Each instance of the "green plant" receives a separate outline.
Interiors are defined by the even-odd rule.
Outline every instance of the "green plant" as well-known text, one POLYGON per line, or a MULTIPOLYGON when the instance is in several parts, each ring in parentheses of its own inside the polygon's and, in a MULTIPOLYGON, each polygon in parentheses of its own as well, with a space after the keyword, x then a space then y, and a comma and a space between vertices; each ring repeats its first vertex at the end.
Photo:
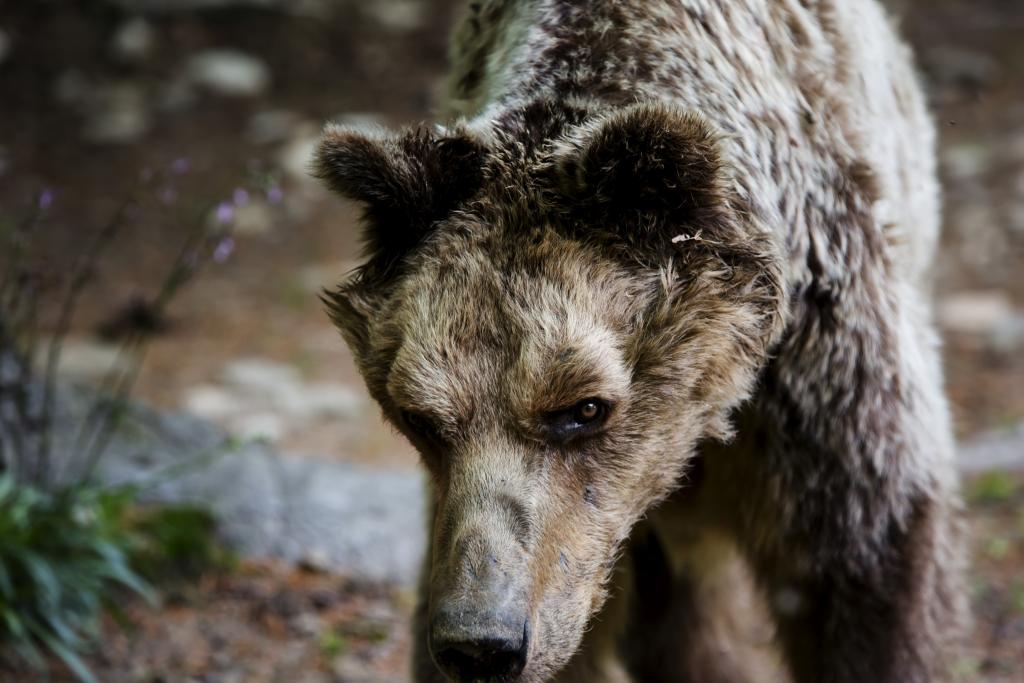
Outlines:
MULTIPOLYGON (((33 262, 32 247, 39 225, 55 198, 51 190, 41 192, 23 221, 0 221, 0 670, 11 651, 36 669, 47 666, 47 652, 59 657, 80 680, 90 683, 95 679, 81 657, 98 636, 99 618, 104 608, 116 608, 117 589, 126 589, 153 601, 154 594, 141 572, 155 576, 172 564, 191 571, 228 562, 212 543, 212 517, 197 508, 170 508, 142 512, 135 506, 136 486, 103 487, 96 479, 97 465, 130 408, 129 399, 147 343, 172 299, 208 259, 219 263, 229 257, 234 245, 226 227, 230 204, 220 203, 217 226, 208 227, 209 206, 198 207, 193 225, 154 296, 131 305, 132 323, 121 338, 120 359, 103 379, 66 452, 55 452, 54 421, 61 394, 57 374, 63 342, 70 329, 78 302, 96 272, 101 256, 129 221, 138 218, 141 207, 138 197, 126 200, 105 225, 95 232, 68 273, 54 274, 33 262), (41 321, 41 301, 56 290, 53 321, 41 321)), ((184 173, 188 166, 175 162, 170 173, 184 173)))
POLYGON ((334 660, 346 652, 348 648, 348 642, 346 636, 342 633, 333 629, 325 630, 320 636, 319 641, 319 647, 322 657, 327 660, 334 660))
POLYGON ((970 487, 968 498, 972 503, 1001 503, 1010 500, 1015 494, 1018 485, 1011 474, 1001 471, 993 471, 980 476, 970 487))
POLYGON ((133 564, 143 576, 155 581, 171 578, 192 577, 210 569, 232 570, 237 562, 236 555, 215 542, 215 521, 209 510, 197 506, 179 505, 171 506, 138 508, 130 526, 137 534, 141 542, 133 552, 133 564))
POLYGON ((112 590, 119 585, 152 601, 156 598, 151 588, 132 567, 131 558, 141 539, 126 524, 132 491, 76 488, 49 493, 18 484, 9 475, 0 475, 0 638, 32 666, 44 666, 43 648, 58 656, 83 682, 96 681, 79 655, 98 635, 98 618, 103 607, 111 607, 112 590))

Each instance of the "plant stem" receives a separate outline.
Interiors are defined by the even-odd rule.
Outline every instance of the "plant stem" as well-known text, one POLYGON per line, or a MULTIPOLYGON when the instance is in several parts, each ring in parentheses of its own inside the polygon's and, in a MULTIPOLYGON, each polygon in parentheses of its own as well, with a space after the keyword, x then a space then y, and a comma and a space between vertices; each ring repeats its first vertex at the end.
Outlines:
POLYGON ((43 392, 40 419, 42 432, 37 453, 39 471, 43 473, 40 478, 46 480, 50 475, 51 445, 51 423, 55 398, 56 373, 61 354, 63 342, 68 332, 78 300, 101 254, 122 226, 127 209, 133 202, 129 199, 118 208, 109 222, 99 231, 81 259, 77 263, 69 282, 67 292, 62 302, 57 324, 48 346, 43 382, 43 392))

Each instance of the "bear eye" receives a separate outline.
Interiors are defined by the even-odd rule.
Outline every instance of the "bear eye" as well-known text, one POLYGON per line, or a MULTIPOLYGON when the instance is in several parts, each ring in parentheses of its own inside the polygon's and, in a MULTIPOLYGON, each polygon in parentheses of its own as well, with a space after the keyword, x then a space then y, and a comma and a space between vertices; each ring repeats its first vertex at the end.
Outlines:
POLYGON ((605 415, 607 407, 604 403, 596 399, 587 399, 579 403, 573 408, 572 413, 573 419, 577 424, 584 425, 601 420, 605 415))
POLYGON ((579 437, 583 437, 597 433, 610 414, 611 408, 609 403, 601 399, 595 397, 585 399, 568 408, 549 414, 548 419, 549 436, 560 442, 567 442, 579 437))

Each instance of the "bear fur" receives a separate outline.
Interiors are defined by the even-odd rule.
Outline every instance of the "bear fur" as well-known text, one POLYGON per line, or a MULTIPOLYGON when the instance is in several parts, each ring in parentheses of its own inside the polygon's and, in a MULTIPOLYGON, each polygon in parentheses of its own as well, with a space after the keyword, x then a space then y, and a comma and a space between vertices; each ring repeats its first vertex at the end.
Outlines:
POLYGON ((928 272, 940 223, 933 132, 909 53, 874 0, 486 0, 471 3, 454 34, 445 125, 393 131, 327 126, 314 171, 333 189, 365 206, 366 261, 325 300, 383 414, 418 447, 432 484, 431 543, 424 567, 413 667, 416 681, 766 681, 721 633, 722 580, 741 561, 771 616, 789 675, 798 683, 921 683, 949 680, 950 655, 966 616, 959 498, 950 427, 929 303, 928 272))

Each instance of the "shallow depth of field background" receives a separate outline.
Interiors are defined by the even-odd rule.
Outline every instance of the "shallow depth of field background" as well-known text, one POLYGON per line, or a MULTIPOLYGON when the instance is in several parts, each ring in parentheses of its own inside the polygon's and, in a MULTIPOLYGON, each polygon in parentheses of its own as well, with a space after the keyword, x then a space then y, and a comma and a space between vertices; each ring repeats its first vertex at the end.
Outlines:
MULTIPOLYGON (((186 411, 216 424, 240 440, 262 439, 287 459, 324 458, 405 473, 417 467, 412 449, 382 423, 338 334, 332 329, 317 300, 317 291, 340 280, 358 259, 357 211, 328 194, 307 176, 308 157, 323 121, 368 122, 394 126, 431 120, 446 62, 446 34, 457 9, 453 0, 12 0, 0 4, 0 221, 13 222, 43 202, 33 257, 56 278, 68 270, 98 228, 129 199, 134 212, 95 270, 66 344, 60 375, 68 381, 92 383, 115 361, 117 341, 137 324, 154 331, 133 396, 162 411, 186 411), (139 306, 159 283, 181 241, 195 223, 232 230, 165 314, 149 321, 139 306)), ((1001 0, 893 0, 890 5, 915 49, 937 120, 946 205, 944 234, 934 276, 949 395, 958 439, 970 444, 1018 438, 1019 456, 1009 468, 969 475, 973 598, 978 617, 972 651, 963 663, 965 680, 1023 681, 1024 671, 1024 476, 1024 404, 1024 3, 1001 0)), ((129 603, 133 627, 109 626, 109 644, 89 660, 103 681, 377 681, 404 679, 411 592, 407 585, 357 579, 312 557, 298 564, 258 558, 181 588, 157 610, 129 603)), ((395 528, 395 536, 422 533, 419 528, 395 528)), ((52 322, 52 306, 41 311, 52 322)))

